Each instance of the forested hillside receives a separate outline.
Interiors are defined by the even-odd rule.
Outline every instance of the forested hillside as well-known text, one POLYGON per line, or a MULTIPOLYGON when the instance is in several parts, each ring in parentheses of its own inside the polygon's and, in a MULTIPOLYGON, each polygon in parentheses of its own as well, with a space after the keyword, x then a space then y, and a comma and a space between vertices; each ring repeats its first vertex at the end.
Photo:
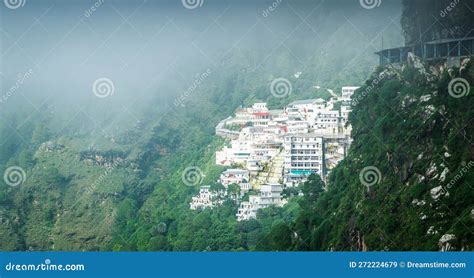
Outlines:
MULTIPOLYGON (((443 62, 428 65, 416 58, 401 68, 396 65, 377 69, 353 97, 353 109, 349 120, 353 128, 352 135, 354 140, 347 158, 332 172, 327 187, 316 177, 303 186, 304 197, 299 201, 300 211, 295 221, 287 222, 286 226, 273 228, 270 234, 280 234, 287 230, 285 243, 278 248, 286 250, 409 250, 473 251, 474 235, 473 178, 472 169, 474 162, 472 122, 474 118, 473 101, 470 89, 474 76, 471 58, 464 58, 458 68, 447 68, 443 62)), ((403 1, 402 26, 407 45, 445 38, 462 38, 472 36, 472 1, 403 1)))
POLYGON ((304 185, 305 195, 300 202, 301 210, 294 222, 287 223, 292 244, 287 250, 428 250, 473 250, 474 235, 473 192, 472 187, 474 159, 473 139, 474 131, 471 123, 474 118, 473 99, 466 89, 462 88, 462 97, 456 98, 451 94, 453 80, 460 78, 473 82, 474 70, 470 59, 466 59, 461 68, 450 69, 437 76, 433 75, 427 66, 422 68, 406 67, 401 70, 390 68, 379 68, 353 98, 358 101, 350 117, 353 128, 354 142, 346 159, 332 172, 326 191, 322 190, 323 184, 317 177, 304 185))
MULTIPOLYGON (((214 165, 214 153, 225 143, 214 135, 215 124, 230 115, 240 106, 266 100, 274 109, 296 99, 330 96, 326 88, 339 91, 341 86, 361 84, 372 70, 377 60, 373 53, 378 48, 371 42, 380 40, 383 34, 387 44, 396 45, 400 43, 398 20, 398 2, 389 3, 377 13, 363 9, 357 2, 340 9, 340 3, 329 2, 306 9, 306 2, 286 4, 269 16, 263 18, 261 10, 267 8, 267 2, 227 7, 208 3, 209 13, 221 26, 217 24, 204 33, 194 25, 186 26, 180 23, 181 18, 163 22, 154 16, 143 19, 158 21, 160 28, 170 28, 176 34, 191 33, 200 48, 218 50, 211 56, 215 64, 197 54, 196 48, 189 54, 178 48, 177 56, 191 57, 183 65, 174 64, 169 71, 183 74, 163 83, 162 75, 152 78, 154 83, 160 81, 159 87, 151 87, 141 79, 132 80, 144 86, 137 90, 120 80, 115 80, 116 94, 105 99, 83 97, 92 84, 82 81, 89 73, 84 71, 78 80, 52 78, 36 84, 46 73, 38 70, 20 89, 24 97, 16 94, 1 104, 0 133, 0 173, 20 167, 24 172, 15 172, 8 178, 19 183, 14 187, 0 180, 0 249, 7 250, 247 250, 278 248, 280 234, 267 236, 273 225, 281 225, 295 218, 298 206, 295 198, 283 209, 269 209, 260 220, 238 223, 235 218, 236 204, 229 202, 215 210, 198 213, 189 210, 189 200, 199 189, 199 185, 214 184, 222 169, 214 165), (285 98, 274 98, 269 88, 271 81, 283 76, 292 82, 292 92, 285 98), (196 187, 184 185, 181 176, 186 167, 198 167, 205 177, 196 187), (53 97, 42 99, 40 91, 50 95, 51 87, 43 86, 52 80, 62 91, 53 97), (201 82, 187 97, 180 98, 199 78, 201 82), (233 14, 240 20, 250 17, 255 26, 240 21, 234 25, 233 14), (229 42, 228 48, 219 49, 219 42, 229 42), (385 22, 386 16, 394 16, 395 22, 385 22), (124 111, 124 102, 135 105, 124 111), (223 35, 223 28, 235 37, 223 35), (39 111, 33 112, 30 104, 34 104, 39 111), (225 11, 229 16, 218 18, 225 11), (202 58, 207 62, 194 63, 202 58), (248 15, 248 10, 257 15, 248 15)), ((134 71, 127 71, 134 79, 138 75, 150 76, 157 69, 150 69, 148 56, 140 62, 147 64, 148 73, 138 64, 132 64, 134 71)), ((108 10, 115 16, 115 11, 104 5, 90 23, 106 28, 101 24, 108 10)), ((21 52, 9 56, 5 63, 21 64, 21 52)), ((178 6, 179 17, 194 18, 191 13, 178 6)), ((75 62, 69 54, 63 61, 75 62)), ((69 14, 76 10, 63 9, 62 13, 69 14)), ((94 44, 101 40, 93 33, 94 44)), ((109 54, 101 50, 100 55, 107 58, 109 54)), ((76 49, 68 38, 69 49, 76 49)), ((82 32, 89 35, 91 25, 82 32)), ((158 41, 155 47, 161 47, 164 41, 158 41)), ((133 26, 142 26, 143 22, 135 22, 133 26)), ((117 54, 111 61, 116 62, 117 54)))

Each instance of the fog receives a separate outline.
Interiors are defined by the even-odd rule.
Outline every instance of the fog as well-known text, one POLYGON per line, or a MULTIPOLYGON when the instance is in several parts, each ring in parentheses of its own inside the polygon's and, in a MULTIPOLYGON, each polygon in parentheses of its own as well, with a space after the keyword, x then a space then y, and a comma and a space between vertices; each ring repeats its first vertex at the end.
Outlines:
MULTIPOLYGON (((400 45, 402 41, 399 25, 400 1, 386 1, 375 9, 364 9, 358 1, 231 1, 207 0, 193 1, 127 1, 25 0, 22 7, 11 9, 1 5, 1 96, 0 115, 18 111, 48 113, 60 124, 66 125, 80 114, 101 118, 116 110, 125 111, 126 116, 138 119, 145 109, 155 109, 172 104, 184 92, 194 86, 195 80, 208 70, 212 72, 224 72, 230 67, 241 62, 238 66, 256 74, 289 74, 318 65, 318 75, 311 81, 322 82, 321 86, 343 83, 344 77, 325 74, 329 67, 338 67, 339 72, 349 72, 349 68, 363 60, 375 66, 378 60, 372 52, 380 50, 383 35, 385 46, 400 45), (105 96, 98 96, 92 85, 99 79, 112 82, 105 85, 105 96)), ((212 76, 204 82, 214 83, 212 76)), ((364 74, 369 74, 371 69, 366 67, 364 74)))

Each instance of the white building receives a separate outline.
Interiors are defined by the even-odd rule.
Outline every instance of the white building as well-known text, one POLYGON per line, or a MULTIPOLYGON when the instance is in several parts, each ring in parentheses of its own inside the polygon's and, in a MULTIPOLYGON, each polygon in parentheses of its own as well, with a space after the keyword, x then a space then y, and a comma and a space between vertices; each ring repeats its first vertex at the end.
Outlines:
POLYGON ((283 190, 283 188, 281 184, 265 184, 260 186, 260 199, 259 208, 266 208, 273 205, 276 206, 280 206, 283 204, 283 200, 281 194, 283 190))
POLYGON ((349 86, 345 86, 347 87, 342 87, 342 91, 340 100, 343 101, 347 101, 347 102, 351 101, 352 95, 354 94, 355 90, 359 89, 361 87, 349 86))
POLYGON ((267 104, 265 103, 254 103, 252 106, 252 111, 255 112, 268 112, 267 104))
POLYGON ((253 112, 252 114, 252 118, 251 122, 252 122, 254 126, 268 126, 271 119, 271 114, 267 111, 263 111, 261 112, 253 112))
POLYGON ((320 134, 310 133, 306 133, 302 134, 295 134, 284 136, 284 181, 287 186, 294 186, 306 180, 309 175, 313 173, 318 174, 322 176, 323 172, 323 139, 320 134))
POLYGON ((324 100, 320 99, 308 99, 306 100, 300 100, 294 101, 289 104, 288 103, 287 109, 293 110, 293 112, 295 108, 298 111, 302 111, 315 108, 315 106, 319 106, 318 105, 324 104, 324 100))
POLYGON ((299 112, 289 112, 288 115, 288 119, 286 123, 287 125, 287 132, 290 133, 306 133, 309 131, 310 125, 306 119, 305 115, 304 115, 299 112))
POLYGON ((210 189, 210 186, 201 186, 199 193, 197 196, 192 197, 192 200, 190 204, 190 209, 193 210, 212 208, 217 205, 222 204, 222 201, 223 202, 221 198, 223 194, 223 193, 212 192, 210 189))
POLYGON ((282 144, 281 134, 280 136, 277 131, 282 129, 275 127, 247 127, 242 129, 238 139, 231 141, 231 146, 230 148, 226 146, 220 151, 216 151, 216 164, 226 166, 230 166, 234 164, 238 164, 244 166, 248 165, 250 160, 253 162, 249 165, 256 167, 259 162, 264 162, 268 161, 276 155, 282 144))
POLYGON ((271 206, 282 206, 285 204, 282 198, 281 193, 283 189, 281 184, 266 184, 261 186, 260 191, 258 195, 251 195, 248 202, 245 201, 240 204, 238 211, 236 215, 238 221, 247 220, 257 217, 257 211, 260 209, 267 208, 271 206))
POLYGON ((340 129, 341 129, 343 134, 349 136, 351 135, 352 128, 350 124, 348 126, 347 122, 348 123, 349 114, 351 111, 350 106, 346 106, 342 105, 340 109, 341 113, 340 122, 340 129))
POLYGON ((324 172, 322 178, 325 182, 328 175, 330 174, 331 170, 335 168, 339 162, 343 160, 346 157, 348 148, 350 145, 350 137, 342 134, 338 135, 332 136, 325 136, 324 141, 324 167, 325 165, 324 172))
POLYGON ((241 221, 253 219, 256 219, 257 215, 257 212, 259 207, 260 197, 255 195, 250 195, 248 203, 247 201, 241 202, 238 211, 236 215, 237 217, 237 221, 241 221))
POLYGON ((242 194, 249 191, 250 189, 250 184, 249 182, 250 178, 250 174, 249 170, 235 169, 229 169, 227 170, 221 174, 219 181, 226 189, 231 184, 235 184, 239 185, 242 194))
POLYGON ((325 134, 335 134, 339 133, 339 111, 335 110, 322 110, 317 113, 315 121, 314 128, 315 132, 325 134))
POLYGON ((249 158, 251 154, 251 148, 249 142, 244 140, 237 140, 231 140, 231 147, 224 146, 222 150, 216 152, 216 164, 220 165, 229 166, 233 164, 245 164, 249 158))
MULTIPOLYGON (((229 118, 221 122, 216 128, 216 133, 231 141, 230 147, 225 147, 220 151, 216 152, 216 163, 220 165, 237 165, 245 170, 233 169, 225 171, 220 178, 220 182, 226 187, 234 183, 240 185, 242 193, 249 192, 252 183, 255 188, 259 188, 257 195, 249 196, 249 201, 241 203, 237 215, 238 220, 247 220, 256 217, 258 209, 274 205, 281 206, 286 201, 281 198, 282 186, 278 184, 269 184, 269 182, 281 182, 281 175, 283 171, 283 183, 287 186, 295 186, 307 180, 308 176, 312 174, 318 174, 324 180, 331 171, 345 156, 351 141, 351 127, 347 124, 351 107, 347 105, 357 87, 351 86, 342 87, 341 97, 329 90, 332 96, 328 102, 321 98, 293 101, 283 110, 268 110, 266 103, 255 103, 252 107, 237 109, 235 118, 229 118), (239 124, 241 130, 237 131, 225 130, 226 126, 234 126, 239 124)), ((196 199, 197 205, 204 206, 196 199)))

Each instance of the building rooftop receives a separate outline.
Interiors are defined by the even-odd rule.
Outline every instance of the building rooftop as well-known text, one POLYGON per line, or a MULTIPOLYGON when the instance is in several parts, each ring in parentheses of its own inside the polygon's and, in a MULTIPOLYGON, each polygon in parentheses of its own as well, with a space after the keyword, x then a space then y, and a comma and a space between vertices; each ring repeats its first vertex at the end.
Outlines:
POLYGON ((260 116, 268 116, 271 114, 268 112, 254 112, 253 115, 260 116))
POLYGON ((316 99, 308 99, 304 100, 300 100, 294 101, 287 105, 290 106, 299 105, 310 104, 314 103, 318 100, 316 99))
POLYGON ((228 169, 223 173, 226 174, 242 174, 250 172, 248 170, 240 169, 228 169))
POLYGON ((275 116, 278 116, 284 112, 284 110, 270 110, 268 111, 271 115, 275 116))

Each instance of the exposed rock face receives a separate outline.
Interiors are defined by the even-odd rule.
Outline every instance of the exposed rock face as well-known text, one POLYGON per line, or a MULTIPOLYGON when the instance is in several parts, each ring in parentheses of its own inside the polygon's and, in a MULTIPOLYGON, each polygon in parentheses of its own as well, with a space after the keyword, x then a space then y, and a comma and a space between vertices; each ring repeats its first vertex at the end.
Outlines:
POLYGON ((337 229, 344 231, 332 233, 326 245, 333 244, 335 250, 363 250, 363 242, 372 250, 430 250, 472 250, 472 228, 474 216, 472 201, 474 192, 472 188, 473 171, 467 171, 466 161, 474 160, 472 144, 473 125, 469 124, 473 117, 471 97, 455 98, 449 94, 449 85, 454 78, 465 78, 471 85, 474 79, 472 64, 466 63, 464 75, 459 75, 457 69, 452 70, 453 77, 446 70, 437 76, 426 67, 426 74, 422 74, 413 67, 422 66, 414 64, 399 71, 388 69, 399 74, 390 79, 383 79, 377 87, 371 88, 370 94, 363 94, 376 77, 377 72, 366 82, 366 86, 355 92, 354 98, 360 99, 352 111, 349 120, 352 125, 353 143, 344 164, 334 170, 328 181, 327 199, 316 202, 316 210, 323 220, 314 226, 316 237, 323 238, 337 229), (366 165, 375 165, 383 175, 381 181, 368 192, 356 178, 366 165), (339 205, 337 217, 325 211, 328 206, 328 199, 339 205), (405 235, 408 231, 421 232, 408 239, 405 235), (346 213, 349 205, 352 213, 346 213), (451 140, 455 136, 458 140, 451 140))
POLYGON ((433 199, 436 200, 442 195, 443 195, 444 191, 442 187, 443 186, 438 186, 436 187, 431 189, 430 194, 433 199))
POLYGON ((42 143, 40 147, 39 146, 39 151, 44 152, 63 152, 65 148, 66 147, 62 145, 54 142, 52 141, 49 141, 42 143))
POLYGON ((421 74, 425 74, 426 72, 426 70, 424 65, 421 59, 415 55, 411 52, 409 52, 408 55, 407 59, 408 65, 417 69, 418 69, 421 74))
POLYGON ((125 161, 124 154, 120 152, 114 152, 110 151, 106 152, 102 152, 89 150, 90 151, 81 152, 80 157, 80 159, 89 163, 95 164, 109 169, 113 168, 119 164, 123 163, 125 161))

